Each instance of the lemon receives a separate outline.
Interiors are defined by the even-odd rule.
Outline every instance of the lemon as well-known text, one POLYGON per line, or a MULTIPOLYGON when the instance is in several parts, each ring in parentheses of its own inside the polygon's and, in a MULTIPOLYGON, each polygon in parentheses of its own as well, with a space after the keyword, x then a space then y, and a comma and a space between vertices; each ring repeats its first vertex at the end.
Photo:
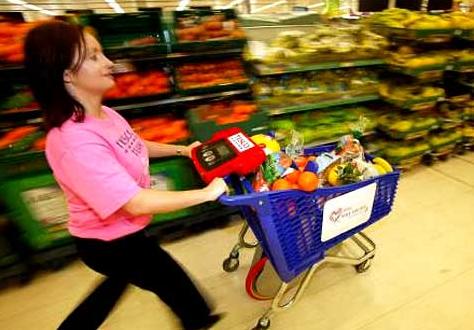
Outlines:
POLYGON ((385 171, 387 173, 393 172, 393 168, 392 167, 389 163, 389 162, 384 159, 380 157, 377 157, 373 159, 373 163, 378 165, 382 167, 385 171))
POLYGON ((254 143, 264 148, 268 149, 271 153, 278 152, 281 150, 279 143, 273 138, 267 135, 263 134, 258 134, 253 136, 252 135, 251 139, 254 143))
POLYGON ((327 178, 327 180, 331 186, 336 186, 340 185, 339 177, 338 172, 338 167, 340 166, 333 166, 329 172, 327 178))

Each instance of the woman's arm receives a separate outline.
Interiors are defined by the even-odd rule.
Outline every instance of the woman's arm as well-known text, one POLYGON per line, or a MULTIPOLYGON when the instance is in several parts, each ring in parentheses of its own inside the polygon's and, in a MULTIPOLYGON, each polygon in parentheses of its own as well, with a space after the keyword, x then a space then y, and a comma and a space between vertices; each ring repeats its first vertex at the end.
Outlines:
POLYGON ((174 156, 182 156, 191 157, 191 150, 196 147, 202 143, 196 141, 191 144, 187 146, 180 145, 164 144, 156 142, 148 141, 144 141, 149 153, 149 157, 154 158, 174 156))
POLYGON ((202 189, 183 191, 160 191, 149 189, 143 189, 124 205, 122 209, 134 216, 147 215, 151 214, 171 212, 206 202, 215 200, 227 191, 227 186, 224 180, 220 178, 216 178, 206 187, 202 189))

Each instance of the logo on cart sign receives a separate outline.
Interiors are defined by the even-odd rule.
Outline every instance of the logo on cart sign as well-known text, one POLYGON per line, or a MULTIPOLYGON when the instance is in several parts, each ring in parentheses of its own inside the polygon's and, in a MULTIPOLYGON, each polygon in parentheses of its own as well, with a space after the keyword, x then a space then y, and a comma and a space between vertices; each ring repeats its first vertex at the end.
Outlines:
POLYGON ((239 133, 229 137, 228 139, 233 146, 240 152, 243 152, 254 147, 254 144, 245 136, 241 133, 239 133))
POLYGON ((329 219, 333 222, 337 222, 339 219, 341 215, 342 211, 342 209, 340 208, 336 209, 338 210, 333 211, 329 217, 329 219))
POLYGON ((370 219, 374 202, 377 185, 374 183, 331 199, 324 204, 322 229, 321 236, 321 241, 325 242, 346 232, 366 222, 370 219))
POLYGON ((367 205, 362 205, 362 206, 354 208, 350 207, 344 208, 339 208, 331 212, 328 219, 334 223, 338 222, 342 222, 349 218, 360 216, 361 214, 365 214, 369 211, 367 205))

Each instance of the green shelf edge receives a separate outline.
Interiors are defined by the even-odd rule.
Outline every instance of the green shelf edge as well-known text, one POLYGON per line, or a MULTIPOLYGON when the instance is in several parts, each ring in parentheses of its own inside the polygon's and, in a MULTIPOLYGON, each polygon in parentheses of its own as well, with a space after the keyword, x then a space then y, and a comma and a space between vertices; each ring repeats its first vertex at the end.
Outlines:
POLYGON ((295 106, 287 107, 275 110, 268 110, 268 107, 266 110, 269 116, 274 116, 304 111, 320 109, 337 106, 354 104, 371 101, 379 100, 380 96, 377 94, 369 94, 371 95, 366 95, 347 98, 341 98, 337 100, 332 100, 300 106, 295 106))
POLYGON ((279 69, 275 68, 267 67, 264 65, 255 65, 255 71, 256 75, 261 76, 267 76, 283 74, 288 73, 295 73, 313 71, 342 68, 361 67, 380 65, 386 64, 385 60, 381 59, 363 59, 359 60, 336 61, 320 63, 311 65, 304 65, 279 69))

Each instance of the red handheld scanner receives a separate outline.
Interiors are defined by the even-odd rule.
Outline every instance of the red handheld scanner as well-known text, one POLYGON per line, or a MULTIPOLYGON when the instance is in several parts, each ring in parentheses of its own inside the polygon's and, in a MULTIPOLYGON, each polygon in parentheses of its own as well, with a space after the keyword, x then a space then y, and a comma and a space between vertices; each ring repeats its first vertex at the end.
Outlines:
POLYGON ((191 150, 194 165, 204 182, 208 183, 217 177, 225 177, 231 174, 236 174, 240 176, 244 176, 253 172, 265 161, 266 157, 262 148, 254 143, 240 128, 232 128, 220 131, 213 135, 210 140, 191 150))

